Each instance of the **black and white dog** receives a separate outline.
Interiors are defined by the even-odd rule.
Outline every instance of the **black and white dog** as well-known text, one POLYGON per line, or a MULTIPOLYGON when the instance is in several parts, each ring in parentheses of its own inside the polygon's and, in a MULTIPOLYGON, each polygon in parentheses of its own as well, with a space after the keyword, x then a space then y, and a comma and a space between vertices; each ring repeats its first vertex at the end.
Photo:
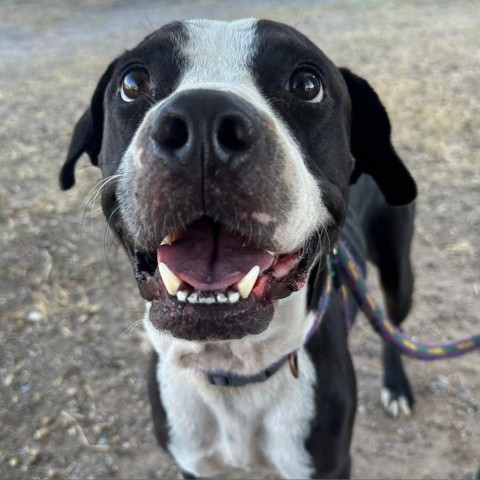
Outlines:
MULTIPOLYGON (((171 454, 186 477, 219 475, 228 470, 273 468, 285 478, 346 477, 351 473, 349 449, 356 406, 355 378, 347 345, 346 325, 340 320, 338 303, 332 300, 319 328, 314 328, 319 300, 328 282, 326 259, 341 236, 349 245, 363 267, 367 258, 378 266, 389 317, 399 325, 410 310, 413 282, 409 256, 413 227, 415 184, 390 142, 390 125, 385 109, 369 84, 346 69, 338 69, 311 41, 291 27, 270 21, 248 19, 229 23, 203 20, 172 23, 155 32, 111 63, 97 86, 90 107, 77 123, 60 179, 63 190, 74 186, 74 164, 84 152, 103 170, 102 206, 109 224, 129 255, 141 295, 147 302, 145 326, 155 351, 149 387, 157 441, 171 454)), ((408 414, 414 400, 397 351, 385 345, 382 403, 393 415, 408 414)))

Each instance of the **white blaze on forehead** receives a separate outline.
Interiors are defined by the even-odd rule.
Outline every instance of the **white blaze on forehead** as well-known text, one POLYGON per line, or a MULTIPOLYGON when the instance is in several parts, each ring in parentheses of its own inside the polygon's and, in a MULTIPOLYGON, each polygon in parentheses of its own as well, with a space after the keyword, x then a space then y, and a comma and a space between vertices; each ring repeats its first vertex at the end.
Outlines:
POLYGON ((186 69, 180 82, 179 89, 206 84, 222 84, 234 87, 249 85, 253 86, 253 79, 248 66, 256 50, 256 19, 245 19, 232 22, 227 22, 204 20, 196 20, 184 22, 189 36, 188 40, 181 50, 187 61, 186 69))
POLYGON ((329 219, 329 214, 321 198, 321 192, 313 176, 307 168, 301 149, 289 128, 273 109, 256 84, 252 71, 254 58, 258 51, 258 34, 256 28, 258 20, 254 19, 245 19, 232 22, 201 20, 195 20, 184 22, 189 38, 181 47, 182 54, 186 57, 187 64, 180 80, 177 91, 195 88, 205 88, 229 91, 252 103, 258 111, 264 114, 273 121, 278 135, 278 142, 286 157, 287 165, 284 175, 289 177, 293 207, 291 212, 287 212, 287 222, 279 225, 275 233, 275 240, 284 252, 292 251, 302 246, 306 240, 320 225, 325 226, 329 219))

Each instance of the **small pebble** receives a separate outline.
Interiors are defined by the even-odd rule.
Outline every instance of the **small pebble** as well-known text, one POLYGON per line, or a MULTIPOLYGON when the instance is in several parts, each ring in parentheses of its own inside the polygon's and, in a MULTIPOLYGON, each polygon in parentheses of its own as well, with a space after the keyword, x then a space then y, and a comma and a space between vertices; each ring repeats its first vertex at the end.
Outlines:
POLYGON ((40 463, 39 462, 41 458, 41 450, 37 448, 34 448, 29 451, 29 454, 27 462, 30 465, 34 465, 38 463, 40 463))
POLYGON ((449 378, 443 375, 440 375, 433 380, 429 382, 429 387, 434 394, 439 395, 444 392, 449 388, 450 384, 449 378))
POLYGON ((51 479, 55 479, 60 478, 62 471, 62 470, 52 468, 47 471, 47 476, 51 479))
POLYGON ((46 439, 49 435, 50 432, 49 431, 46 427, 42 427, 35 431, 34 438, 36 440, 42 441, 46 439))
POLYGON ((32 311, 28 313, 27 319, 28 321, 33 322, 37 322, 41 321, 45 319, 45 315, 42 313, 38 311, 32 311))

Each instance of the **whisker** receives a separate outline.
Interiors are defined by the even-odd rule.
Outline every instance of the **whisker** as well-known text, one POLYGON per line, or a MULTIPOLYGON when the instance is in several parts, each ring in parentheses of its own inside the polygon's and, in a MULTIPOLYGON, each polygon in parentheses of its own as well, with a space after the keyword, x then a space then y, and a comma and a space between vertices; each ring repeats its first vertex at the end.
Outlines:
POLYGON ((107 224, 105 228, 104 239, 104 252, 107 264, 109 264, 109 255, 112 248, 115 243, 115 241, 118 241, 117 237, 113 234, 112 240, 107 248, 109 241, 108 242, 109 233, 113 233, 112 229, 110 227, 110 222, 113 215, 121 208, 118 204, 115 209, 114 208, 110 214, 109 218, 107 220, 107 224))
POLYGON ((90 218, 103 211, 101 208, 98 209, 87 214, 85 212, 82 217, 82 222, 85 218, 86 219, 90 218))
POLYGON ((146 23, 140 22, 140 23, 145 30, 147 34, 152 34, 155 30, 148 16, 148 14, 149 13, 145 12, 145 21, 146 21, 148 25, 144 24, 146 23))
POLYGON ((121 176, 120 174, 115 174, 100 180, 93 186, 87 194, 86 197, 85 205, 81 223, 81 228, 82 230, 85 218, 93 217, 93 214, 89 215, 85 214, 89 208, 93 211, 96 201, 106 187, 112 183, 118 180, 121 176))
POLYGON ((141 319, 136 321, 131 324, 125 331, 120 334, 120 337, 128 333, 128 339, 131 340, 131 335, 134 329, 138 326, 142 324, 144 319, 143 318, 141 319))
POLYGON ((106 246, 105 245, 106 252, 105 250, 106 260, 106 261, 111 271, 113 271, 113 267, 111 266, 110 259, 110 254, 113 248, 113 247, 117 248, 120 246, 120 242, 116 236, 113 236, 109 246, 107 250, 106 246))

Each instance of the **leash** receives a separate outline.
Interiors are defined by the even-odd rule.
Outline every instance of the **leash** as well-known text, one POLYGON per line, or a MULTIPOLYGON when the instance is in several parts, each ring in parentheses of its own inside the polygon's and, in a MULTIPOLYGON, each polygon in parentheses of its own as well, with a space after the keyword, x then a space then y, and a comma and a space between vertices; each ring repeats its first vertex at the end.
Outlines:
MULTIPOLYGON (((401 353, 417 359, 429 361, 456 357, 480 349, 480 333, 460 340, 434 345, 426 344, 412 339, 405 334, 387 318, 379 305, 373 298, 360 268, 347 247, 344 241, 339 241, 333 253, 327 261, 328 275, 327 285, 322 294, 320 299, 316 317, 305 339, 305 344, 319 328, 328 306, 332 289, 336 291, 340 309, 344 320, 346 330, 348 333, 353 323, 348 311, 348 292, 351 291, 360 308, 370 322, 375 332, 380 335, 383 340, 394 345, 401 353)), ((288 362, 292 374, 296 379, 299 373, 297 351, 293 351, 284 356, 264 370, 254 375, 239 375, 233 372, 221 371, 204 371, 207 381, 213 385, 223 387, 237 387, 265 381, 279 371, 281 367, 288 362)))
POLYGON ((351 323, 348 317, 346 284, 354 296, 360 308, 368 319, 376 333, 380 335, 385 341, 392 344, 405 355, 418 359, 429 361, 456 357, 480 349, 480 334, 473 335, 467 338, 440 344, 430 345, 414 340, 405 334, 387 318, 378 304, 373 298, 358 265, 344 242, 340 240, 332 256, 332 275, 345 321, 349 328, 351 323), (340 280, 345 279, 345 283, 340 280))

